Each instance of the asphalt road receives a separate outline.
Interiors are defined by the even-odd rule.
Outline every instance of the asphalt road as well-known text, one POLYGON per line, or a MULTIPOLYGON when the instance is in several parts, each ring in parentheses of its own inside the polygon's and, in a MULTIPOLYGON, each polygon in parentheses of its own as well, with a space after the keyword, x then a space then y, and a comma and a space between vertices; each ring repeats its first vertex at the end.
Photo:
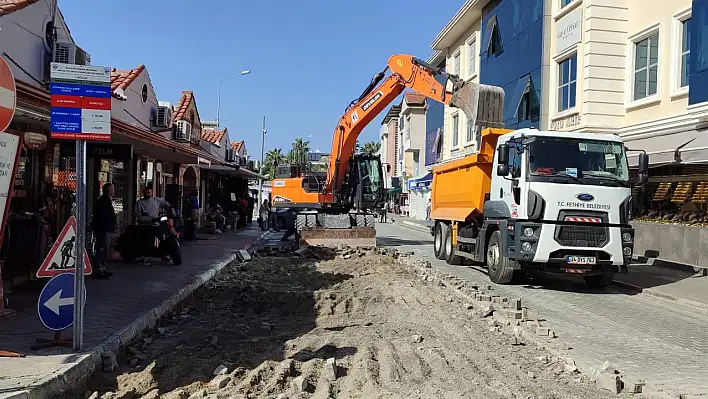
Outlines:
POLYGON ((664 393, 676 398, 680 394, 695 396, 708 395, 708 313, 650 296, 613 287, 591 291, 581 280, 563 279, 538 279, 524 281, 517 285, 496 285, 489 280, 484 268, 465 266, 451 266, 433 256, 432 235, 396 224, 377 224, 377 240, 379 246, 391 246, 414 252, 414 257, 428 260, 435 268, 463 279, 491 285, 502 294, 511 298, 521 298, 524 305, 537 312, 559 335, 560 340, 570 342, 572 355, 581 370, 586 371, 591 367, 598 367, 606 361, 616 364, 621 372, 633 381, 644 380, 651 391, 664 393))

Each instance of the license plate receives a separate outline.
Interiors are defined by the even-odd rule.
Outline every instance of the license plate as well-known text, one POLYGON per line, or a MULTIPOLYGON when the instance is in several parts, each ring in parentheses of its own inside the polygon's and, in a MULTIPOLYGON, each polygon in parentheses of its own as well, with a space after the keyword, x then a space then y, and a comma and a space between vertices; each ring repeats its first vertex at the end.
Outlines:
POLYGON ((568 264, 579 265, 595 265, 596 263, 596 257, 576 256, 568 256, 567 258, 567 262, 568 264))

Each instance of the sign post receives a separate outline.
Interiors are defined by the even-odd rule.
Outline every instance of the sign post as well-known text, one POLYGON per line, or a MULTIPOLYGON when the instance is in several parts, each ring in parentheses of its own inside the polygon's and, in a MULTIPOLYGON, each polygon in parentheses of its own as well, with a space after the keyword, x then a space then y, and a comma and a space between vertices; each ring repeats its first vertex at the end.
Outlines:
MULTIPOLYGON (((21 150, 21 141, 20 136, 5 132, 13 119, 16 107, 16 86, 13 74, 7 62, 0 56, 0 209, 2 213, 0 221, 0 247, 3 239, 12 194, 13 184, 19 151, 21 150)), ((5 308, 5 300, 3 289, 2 274, 0 265, 0 319, 14 315, 14 311, 5 308)))
POLYGON ((81 351, 83 344, 83 322, 85 295, 84 277, 86 248, 86 141, 111 141, 111 104, 110 67, 80 65, 57 63, 51 63, 51 137, 57 139, 76 139, 76 250, 74 282, 73 333, 73 346, 76 351, 81 351))

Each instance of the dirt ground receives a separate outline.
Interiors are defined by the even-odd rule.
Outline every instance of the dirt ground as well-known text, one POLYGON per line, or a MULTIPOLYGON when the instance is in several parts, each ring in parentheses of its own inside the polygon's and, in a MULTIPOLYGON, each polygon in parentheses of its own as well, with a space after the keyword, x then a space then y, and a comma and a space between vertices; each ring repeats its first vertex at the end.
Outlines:
POLYGON ((112 374, 98 373, 91 379, 88 390, 76 396, 111 399, 150 398, 384 398, 604 398, 617 397, 565 369, 563 359, 557 359, 531 345, 512 345, 511 337, 491 331, 487 320, 472 317, 463 303, 456 300, 445 289, 419 279, 391 257, 374 253, 343 255, 332 250, 312 249, 302 255, 259 256, 244 266, 235 265, 225 270, 196 295, 194 299, 162 327, 148 333, 118 357, 119 369, 112 374), (221 366, 223 374, 215 377, 215 370, 221 366), (328 364, 330 358, 335 358, 336 365, 328 364))

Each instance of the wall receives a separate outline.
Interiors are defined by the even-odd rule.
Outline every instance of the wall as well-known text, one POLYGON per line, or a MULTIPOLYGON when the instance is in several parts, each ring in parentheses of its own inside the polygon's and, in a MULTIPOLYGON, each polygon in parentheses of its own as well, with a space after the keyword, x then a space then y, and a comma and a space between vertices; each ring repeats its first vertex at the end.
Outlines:
MULTIPOLYGON (((428 166, 436 163, 441 160, 436 155, 436 149, 431 147, 435 145, 435 139, 438 129, 443 129, 445 122, 445 105, 436 101, 430 100, 426 102, 425 128, 426 134, 425 166, 428 166)), ((435 78, 441 83, 445 82, 445 77, 441 74, 435 78)), ((438 156, 442 158, 442 153, 438 156)), ((444 64, 439 66, 444 67, 444 64)))
MULTIPOLYGON (((49 53, 50 49, 45 40, 45 30, 47 23, 51 21, 52 14, 49 2, 41 1, 11 13, 0 18, 0 54, 6 52, 13 60, 19 64, 35 78, 40 80, 44 80, 45 67, 51 59, 49 53)), ((56 13, 57 34, 59 42, 74 42, 60 12, 56 13)), ((23 72, 8 59, 9 64, 16 79, 37 87, 41 86, 30 77, 23 72)), ((89 49, 83 49, 90 53, 89 49)))
POLYGON ((679 90, 677 80, 680 75, 679 64, 677 60, 680 42, 679 36, 678 19, 681 14, 691 9, 691 0, 677 0, 669 2, 659 1, 652 1, 649 7, 646 0, 626 0, 629 6, 629 19, 627 23, 627 49, 625 99, 627 110, 625 121, 625 125, 632 125, 661 118, 685 114, 688 105, 687 90, 679 90), (659 30, 658 86, 656 95, 637 101, 632 100, 633 86, 632 88, 635 46, 631 43, 647 34, 659 30))
POLYGON ((708 39, 704 40, 703 36, 708 32, 708 0, 693 0, 692 5, 693 12, 692 25, 690 35, 691 44, 690 48, 691 52, 694 56, 690 57, 689 69, 690 73, 689 84, 690 84, 689 103, 692 105, 704 103, 708 102, 708 39))
MULTIPOLYGON (((462 79, 479 83, 480 59, 479 55, 480 51, 480 20, 476 20, 463 34, 458 37, 450 47, 446 49, 446 57, 445 64, 447 72, 457 74, 457 70, 455 62, 455 56, 459 54, 459 75, 462 79), (474 60, 475 66, 472 72, 470 68, 471 59, 470 58, 472 50, 475 53, 474 60)), ((470 153, 476 150, 476 143, 473 141, 466 142, 467 117, 458 109, 447 106, 444 107, 444 131, 446 132, 443 144, 444 148, 443 153, 443 159, 447 160, 465 154, 470 153), (452 132, 452 123, 454 115, 459 115, 458 145, 453 147, 452 132)))
POLYGON ((388 129, 388 150, 387 157, 388 161, 391 166, 392 170, 392 176, 400 175, 400 171, 396 168, 397 162, 397 139, 396 139, 398 132, 398 122, 397 118, 392 118, 387 125, 388 129))
POLYGON ((543 45, 544 41, 543 28, 543 0, 497 0, 489 3, 483 10, 480 49, 480 83, 499 86, 505 89, 505 105, 504 116, 506 128, 540 127, 542 110, 540 104, 543 97, 543 45), (521 96, 530 75, 539 105, 534 107, 530 120, 519 120, 517 112, 521 96), (495 15, 497 20, 503 51, 499 55, 489 54, 487 44, 490 38, 489 21, 495 15))
MULTIPOLYGON (((153 127, 158 105, 157 97, 151 82, 148 70, 144 69, 128 87, 125 91, 126 101, 112 97, 112 104, 111 117, 144 130, 148 127, 153 127), (148 97, 146 102, 142 102, 142 89, 146 84, 148 91, 148 97)), ((171 132, 166 136, 171 138, 171 132)))

